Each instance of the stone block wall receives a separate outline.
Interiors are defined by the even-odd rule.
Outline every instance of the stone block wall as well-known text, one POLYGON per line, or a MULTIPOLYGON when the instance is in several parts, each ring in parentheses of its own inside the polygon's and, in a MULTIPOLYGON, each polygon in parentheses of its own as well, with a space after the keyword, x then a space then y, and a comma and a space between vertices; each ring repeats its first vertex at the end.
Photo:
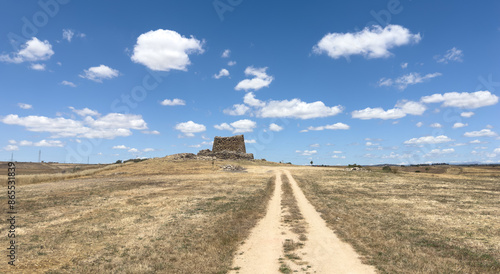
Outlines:
POLYGON ((246 153, 246 149, 243 135, 235 135, 237 136, 227 137, 221 137, 217 136, 214 138, 213 149, 212 147, 212 152, 220 152, 225 150, 230 151, 244 153, 246 153))

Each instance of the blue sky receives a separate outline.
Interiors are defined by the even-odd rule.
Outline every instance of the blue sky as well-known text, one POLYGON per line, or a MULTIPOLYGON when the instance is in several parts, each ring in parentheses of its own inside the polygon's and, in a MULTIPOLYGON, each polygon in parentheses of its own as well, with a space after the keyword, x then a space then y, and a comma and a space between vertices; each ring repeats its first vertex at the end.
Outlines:
POLYGON ((214 136, 246 135, 247 150, 259 158, 303 164, 313 161, 317 164, 411 164, 437 162, 459 163, 464 162, 499 163, 500 159, 499 93, 500 89, 500 25, 498 1, 467 2, 459 1, 452 6, 429 1, 256 1, 234 0, 196 1, 96 1, 43 0, 39 1, 1 1, 0 9, 0 90, 2 95, 0 117, 0 159, 37 162, 39 149, 44 161, 106 163, 138 157, 155 157, 210 148, 214 136))

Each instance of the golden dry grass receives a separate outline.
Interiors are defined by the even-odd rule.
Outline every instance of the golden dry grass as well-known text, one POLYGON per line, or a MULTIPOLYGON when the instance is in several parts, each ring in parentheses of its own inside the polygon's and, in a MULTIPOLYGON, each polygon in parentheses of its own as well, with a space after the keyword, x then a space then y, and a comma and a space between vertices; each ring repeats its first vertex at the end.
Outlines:
POLYGON ((389 273, 500 273, 500 180, 497 169, 487 169, 489 173, 477 176, 478 168, 461 168, 461 173, 445 172, 441 174, 427 174, 403 172, 394 173, 370 172, 347 172, 336 169, 317 168, 291 171, 308 198, 335 232, 343 239, 354 246, 357 251, 366 257, 367 263, 375 265, 380 272, 389 273))
MULTIPOLYGON (((265 213, 267 202, 274 188, 273 173, 232 173, 213 170, 210 161, 196 161, 174 162, 156 159, 137 163, 129 163, 109 169, 94 171, 92 175, 70 180, 24 185, 18 188, 18 200, 19 204, 17 239, 19 246, 16 273, 224 273, 229 269, 238 244, 245 239, 250 230, 265 213)), ((0 203, 4 204, 6 196, 1 196, 0 203)), ((6 266, 4 255, 0 262, 6 266)))

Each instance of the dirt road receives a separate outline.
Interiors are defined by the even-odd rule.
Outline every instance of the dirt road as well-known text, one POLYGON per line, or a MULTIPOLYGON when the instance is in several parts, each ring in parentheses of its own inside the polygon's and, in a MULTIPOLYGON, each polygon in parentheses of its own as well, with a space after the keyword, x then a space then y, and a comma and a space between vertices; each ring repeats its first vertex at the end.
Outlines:
POLYGON ((233 263, 234 270, 230 273, 280 273, 280 266, 285 273, 283 268, 286 264, 293 273, 375 273, 375 268, 361 263, 358 255, 350 245, 341 241, 327 225, 320 215, 309 202, 288 170, 276 171, 276 186, 265 216, 252 231, 249 237, 239 249, 233 263), (307 225, 307 238, 302 248, 297 250, 302 262, 296 265, 291 261, 286 262, 283 244, 286 239, 294 238, 288 227, 281 222, 284 212, 281 207, 282 192, 281 188, 282 184, 281 177, 282 171, 287 176, 298 206, 307 225))

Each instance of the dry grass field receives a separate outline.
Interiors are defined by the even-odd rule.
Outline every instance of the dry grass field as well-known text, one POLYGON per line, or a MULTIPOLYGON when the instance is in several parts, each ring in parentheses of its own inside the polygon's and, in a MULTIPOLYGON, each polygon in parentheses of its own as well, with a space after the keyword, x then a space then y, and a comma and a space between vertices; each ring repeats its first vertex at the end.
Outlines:
MULTIPOLYGON (((291 170, 294 176, 310 201, 322 215, 332 229, 343 239, 353 245, 358 252, 367 257, 367 263, 375 265, 380 272, 387 273, 500 273, 500 169, 490 167, 450 167, 450 171, 440 166, 440 172, 418 173, 413 170, 400 169, 394 173, 382 173, 380 168, 370 172, 347 172, 340 169, 326 168, 291 170)), ((419 167, 424 172, 426 167, 419 167)))
MULTIPOLYGON (((16 240, 19 244, 18 259, 15 273, 224 273, 230 268, 234 251, 265 212, 267 201, 274 186, 273 173, 259 172, 225 172, 212 168, 211 161, 168 161, 164 159, 154 159, 137 163, 129 163, 97 171, 90 175, 86 174, 74 179, 26 184, 19 187, 17 199, 19 203, 18 224, 16 240)), ((4 194, 0 199, 0 204, 6 204, 6 198, 4 194)), ((7 265, 3 255, 1 265, 7 265)), ((216 165, 230 163, 217 161, 216 165)))
MULTIPOLYGON (((17 177, 19 184, 16 195, 19 210, 17 217, 18 266, 14 270, 3 267, 0 272, 15 273, 226 273, 230 270, 235 253, 255 225, 265 215, 268 200, 273 192, 275 170, 289 169, 312 204, 338 236, 353 246, 367 264, 374 265, 381 273, 500 273, 500 168, 491 167, 426 167, 410 168, 393 167, 394 172, 382 172, 382 168, 371 168, 371 172, 349 171, 338 168, 300 167, 261 161, 216 161, 214 165, 209 161, 186 160, 179 161, 166 157, 139 162, 104 166, 68 173, 23 175, 19 169, 17 177), (219 167, 226 164, 239 165, 247 169, 242 172, 225 172, 219 167)), ((290 190, 287 179, 283 176, 283 208, 286 214, 282 221, 292 225, 293 231, 307 242, 303 232, 307 231, 290 190)), ((288 250, 286 259, 300 261, 293 250, 288 250)), ((0 204, 7 204, 6 195, 0 195, 0 204)), ((6 257, 2 256, 0 263, 7 266, 6 257)))

